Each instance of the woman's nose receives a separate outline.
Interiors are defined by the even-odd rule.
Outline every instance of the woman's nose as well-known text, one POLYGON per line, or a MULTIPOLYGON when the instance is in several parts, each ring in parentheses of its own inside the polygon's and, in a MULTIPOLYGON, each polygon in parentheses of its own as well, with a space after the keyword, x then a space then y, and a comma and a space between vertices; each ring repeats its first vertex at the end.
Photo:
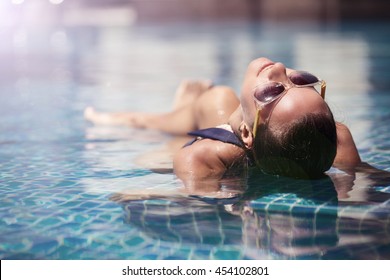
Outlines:
POLYGON ((272 81, 281 82, 286 82, 288 79, 285 65, 281 63, 277 62, 279 63, 275 63, 268 73, 268 79, 272 81))

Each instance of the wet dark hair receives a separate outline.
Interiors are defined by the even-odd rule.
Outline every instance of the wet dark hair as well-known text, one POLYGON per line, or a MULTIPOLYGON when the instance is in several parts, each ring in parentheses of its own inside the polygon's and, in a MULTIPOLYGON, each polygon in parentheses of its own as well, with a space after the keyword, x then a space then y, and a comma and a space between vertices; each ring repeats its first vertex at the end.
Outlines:
POLYGON ((323 177, 325 172, 332 166, 336 154, 337 146, 337 140, 336 125, 330 109, 326 114, 313 113, 291 122, 278 131, 271 129, 268 124, 260 125, 254 143, 253 151, 256 164, 262 171, 268 174, 285 176, 294 178, 305 179, 315 179, 323 177))

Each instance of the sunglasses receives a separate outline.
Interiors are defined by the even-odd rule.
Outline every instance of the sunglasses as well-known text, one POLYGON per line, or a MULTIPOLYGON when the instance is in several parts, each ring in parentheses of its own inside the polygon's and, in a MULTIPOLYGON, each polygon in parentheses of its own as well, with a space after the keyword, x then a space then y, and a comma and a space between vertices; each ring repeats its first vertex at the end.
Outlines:
POLYGON ((263 109, 268 105, 279 99, 290 89, 295 87, 299 88, 304 87, 313 87, 317 85, 321 85, 320 94, 323 99, 325 99, 326 82, 317 77, 310 73, 303 71, 294 71, 287 76, 290 82, 288 85, 286 85, 280 82, 271 82, 264 84, 259 85, 254 88, 254 99, 257 109, 256 116, 253 129, 253 136, 256 137, 257 128, 261 120, 260 114, 263 109))

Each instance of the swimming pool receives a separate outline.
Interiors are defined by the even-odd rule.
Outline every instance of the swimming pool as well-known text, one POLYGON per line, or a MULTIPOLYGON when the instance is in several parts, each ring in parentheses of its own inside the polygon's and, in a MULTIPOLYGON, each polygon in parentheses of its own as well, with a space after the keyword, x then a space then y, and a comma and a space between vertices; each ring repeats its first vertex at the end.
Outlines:
POLYGON ((156 132, 114 127, 95 127, 83 120, 83 110, 88 104, 105 111, 135 110, 150 111, 169 111, 176 85, 184 78, 210 78, 239 90, 247 64, 254 58, 264 55, 283 62, 293 68, 310 70, 326 80, 328 85, 327 99, 337 118, 351 128, 363 160, 381 169, 390 171, 390 35, 390 23, 363 23, 351 22, 329 25, 246 23, 231 23, 114 27, 60 27, 33 29, 28 27, 3 30, 0 34, 0 109, 2 116, 0 123, 0 259, 390 259, 390 178, 382 175, 356 174, 356 178, 343 174, 339 175, 340 186, 338 199, 334 183, 326 180, 314 183, 262 177, 247 179, 249 191, 229 199, 216 199, 212 197, 183 196, 174 193, 181 185, 172 173, 155 173, 136 164, 137 158, 170 140, 169 136, 156 132), (160 193, 160 196, 146 196, 148 192, 160 193))

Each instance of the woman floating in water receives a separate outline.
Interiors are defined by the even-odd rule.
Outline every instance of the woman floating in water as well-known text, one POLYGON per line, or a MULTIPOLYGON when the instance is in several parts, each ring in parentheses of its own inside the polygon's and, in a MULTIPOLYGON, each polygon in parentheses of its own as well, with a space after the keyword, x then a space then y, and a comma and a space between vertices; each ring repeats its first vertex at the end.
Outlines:
POLYGON ((173 161, 174 172, 187 185, 191 186, 202 180, 220 180, 229 172, 251 165, 256 166, 265 173, 303 179, 315 179, 323 177, 325 172, 333 166, 345 170, 351 169, 360 164, 361 160, 349 129, 345 125, 336 122, 325 100, 326 83, 311 73, 286 68, 282 63, 276 63, 266 58, 259 58, 250 63, 245 76, 239 100, 231 88, 224 86, 212 86, 209 81, 186 81, 181 83, 177 91, 173 110, 167 113, 157 114, 133 112, 115 113, 100 113, 89 107, 85 111, 86 119, 96 124, 115 125, 124 125, 140 128, 155 129, 175 135, 185 135, 189 132, 195 139, 176 152, 173 161))
POLYGON ((273 62, 266 58, 259 58, 250 63, 244 81, 239 100, 231 88, 223 86, 212 86, 209 81, 182 82, 177 91, 173 111, 162 114, 130 113, 100 113, 91 108, 86 109, 85 118, 97 124, 120 125, 160 130, 175 135, 191 135, 195 138, 176 151, 173 160, 174 173, 184 182, 184 188, 169 190, 165 188, 116 193, 110 199, 122 204, 125 211, 125 220, 155 239, 167 241, 178 240, 185 245, 213 242, 244 246, 246 254, 258 259, 264 250, 290 258, 334 258, 345 252, 343 256, 353 253, 353 258, 387 258, 388 236, 386 229, 389 210, 389 193, 380 191, 372 186, 389 186, 390 174, 362 162, 349 129, 345 125, 336 122, 325 100, 326 83, 311 73, 287 69, 283 64, 273 62), (371 208, 352 209, 349 217, 347 207, 338 212, 338 206, 348 206, 349 200, 354 205, 371 204, 371 208), (254 168, 246 180, 230 180, 243 176, 250 165, 257 166, 263 173, 254 168), (353 248, 343 242, 352 236, 360 241, 353 244, 353 248), (270 206, 276 198, 281 199, 274 205, 283 204, 288 207, 275 208, 275 213, 270 206), (286 177, 302 179, 315 179, 326 177, 322 180, 294 180, 286 177), (169 200, 170 205, 160 203, 160 198, 169 200), (369 238, 361 238, 361 232, 369 233, 369 238), (217 215, 218 219, 212 218, 212 228, 208 217, 217 215), (281 177, 263 175, 262 173, 285 176, 281 177), (357 221, 359 211, 364 215, 357 221), (327 172, 333 166, 338 169, 327 172), (188 230, 195 226, 196 232, 188 230), (147 217, 151 222, 144 222, 147 217))

